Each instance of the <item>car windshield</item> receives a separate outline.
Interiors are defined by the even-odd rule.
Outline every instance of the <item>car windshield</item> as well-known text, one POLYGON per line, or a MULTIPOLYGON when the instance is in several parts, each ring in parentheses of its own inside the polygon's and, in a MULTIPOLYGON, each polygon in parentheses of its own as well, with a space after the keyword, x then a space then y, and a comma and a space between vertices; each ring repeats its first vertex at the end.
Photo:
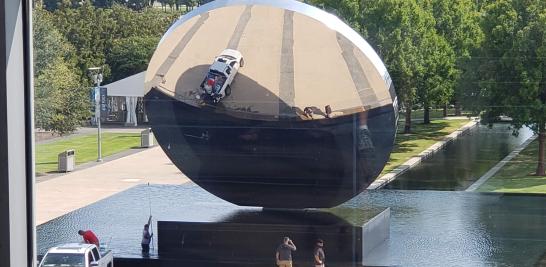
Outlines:
POLYGON ((225 77, 225 75, 219 71, 212 69, 210 69, 207 75, 207 78, 210 79, 212 78, 213 79, 217 77, 225 77))
POLYGON ((55 267, 59 266, 66 267, 83 267, 85 266, 85 262, 84 255, 80 254, 57 253, 48 253, 41 266, 42 267, 55 267))
POLYGON ((232 56, 228 55, 221 55, 221 57, 231 60, 235 60, 236 58, 232 56))

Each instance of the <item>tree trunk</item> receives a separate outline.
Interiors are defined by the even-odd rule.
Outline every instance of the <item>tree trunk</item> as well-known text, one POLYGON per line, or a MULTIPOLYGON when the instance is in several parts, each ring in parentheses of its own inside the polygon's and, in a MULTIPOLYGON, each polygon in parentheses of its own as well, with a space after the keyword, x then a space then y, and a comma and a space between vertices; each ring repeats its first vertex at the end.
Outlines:
POLYGON ((544 123, 540 123, 542 124, 539 127, 539 134, 538 138, 539 140, 538 161, 536 172, 537 177, 538 176, 546 176, 545 172, 544 163, 544 142, 546 137, 546 133, 544 125, 544 123))
POLYGON ((423 123, 426 124, 430 124, 430 108, 427 104, 424 108, 424 114, 423 123))
POLYGON ((460 102, 457 99, 455 102, 455 116, 460 116, 462 115, 460 102))
POLYGON ((405 134, 410 133, 411 133, 411 111, 412 113, 411 107, 406 107, 405 118, 405 123, 404 132, 405 134))
POLYGON ((446 103, 443 107, 443 116, 444 118, 448 116, 448 104, 446 103))

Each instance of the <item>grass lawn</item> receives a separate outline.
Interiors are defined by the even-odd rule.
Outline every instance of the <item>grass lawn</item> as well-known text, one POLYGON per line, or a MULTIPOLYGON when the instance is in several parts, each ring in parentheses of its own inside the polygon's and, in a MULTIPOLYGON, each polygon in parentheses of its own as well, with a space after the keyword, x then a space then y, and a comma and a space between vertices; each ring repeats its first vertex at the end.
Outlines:
POLYGON ((469 120, 434 120, 428 125, 414 122, 412 123, 413 133, 409 134, 402 134, 404 126, 403 119, 399 123, 398 132, 395 143, 395 147, 391 153, 390 158, 381 175, 388 173, 398 166, 402 164, 410 158, 418 154, 437 142, 442 140, 443 138, 469 122, 469 120))
MULTIPOLYGON (((444 117, 443 114, 443 109, 431 109, 430 112, 430 118, 433 119, 441 119, 444 117)), ((424 117, 424 110, 420 109, 421 110, 413 110, 411 115, 412 119, 423 119, 424 117)), ((450 108, 449 110, 448 108, 448 116, 455 116, 455 110, 454 108, 450 108)), ((473 116, 471 112, 469 111, 463 110, 461 116, 473 116)), ((405 112, 401 111, 399 117, 400 115, 400 119, 404 119, 405 117, 405 112)))
POLYGON ((537 166, 538 150, 538 140, 535 140, 530 144, 517 156, 509 162, 498 172, 477 190, 483 192, 502 192, 525 193, 546 193, 546 177, 533 176, 537 166))
MULTIPOLYGON (((89 134, 91 135, 78 136, 49 143, 36 145, 36 173, 45 173, 55 171, 57 170, 57 160, 58 154, 68 149, 75 149, 77 165, 97 160, 97 138, 96 134, 89 134)), ((102 156, 104 157, 136 147, 140 147, 140 134, 136 133, 102 133, 102 156)))

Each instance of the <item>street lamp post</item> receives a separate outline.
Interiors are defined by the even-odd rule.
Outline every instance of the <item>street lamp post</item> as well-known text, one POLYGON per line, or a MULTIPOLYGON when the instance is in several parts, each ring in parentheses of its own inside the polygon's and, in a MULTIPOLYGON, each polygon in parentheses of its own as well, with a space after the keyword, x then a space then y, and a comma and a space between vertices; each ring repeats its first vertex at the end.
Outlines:
POLYGON ((95 117, 97 125, 98 134, 97 137, 98 149, 97 162, 102 162, 101 139, 101 103, 100 84, 103 80, 102 69, 101 67, 93 67, 88 69, 90 73, 90 77, 95 85, 94 94, 95 92, 95 117))

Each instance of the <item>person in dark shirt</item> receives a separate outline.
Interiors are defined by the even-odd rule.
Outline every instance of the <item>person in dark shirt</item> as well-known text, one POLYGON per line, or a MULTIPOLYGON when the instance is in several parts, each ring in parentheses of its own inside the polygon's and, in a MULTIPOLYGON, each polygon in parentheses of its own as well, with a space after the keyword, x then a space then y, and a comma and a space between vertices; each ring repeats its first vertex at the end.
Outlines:
POLYGON ((150 245, 153 236, 154 235, 150 233, 150 226, 152 218, 151 214, 148 221, 148 223, 144 225, 141 244, 142 250, 142 254, 146 256, 149 255, 150 245))
POLYGON ((315 267, 325 267, 325 256, 323 248, 324 244, 323 240, 319 239, 317 239, 315 246, 314 253, 314 257, 315 267))
POLYGON ((284 237, 283 242, 283 243, 279 245, 276 251, 276 261, 278 266, 281 267, 292 267, 292 251, 296 251, 296 247, 292 241, 289 237, 284 237))
POLYGON ((99 246, 99 241, 95 234, 90 230, 82 231, 84 230, 80 230, 79 229, 78 234, 82 236, 84 243, 89 244, 95 244, 98 248, 99 246))

